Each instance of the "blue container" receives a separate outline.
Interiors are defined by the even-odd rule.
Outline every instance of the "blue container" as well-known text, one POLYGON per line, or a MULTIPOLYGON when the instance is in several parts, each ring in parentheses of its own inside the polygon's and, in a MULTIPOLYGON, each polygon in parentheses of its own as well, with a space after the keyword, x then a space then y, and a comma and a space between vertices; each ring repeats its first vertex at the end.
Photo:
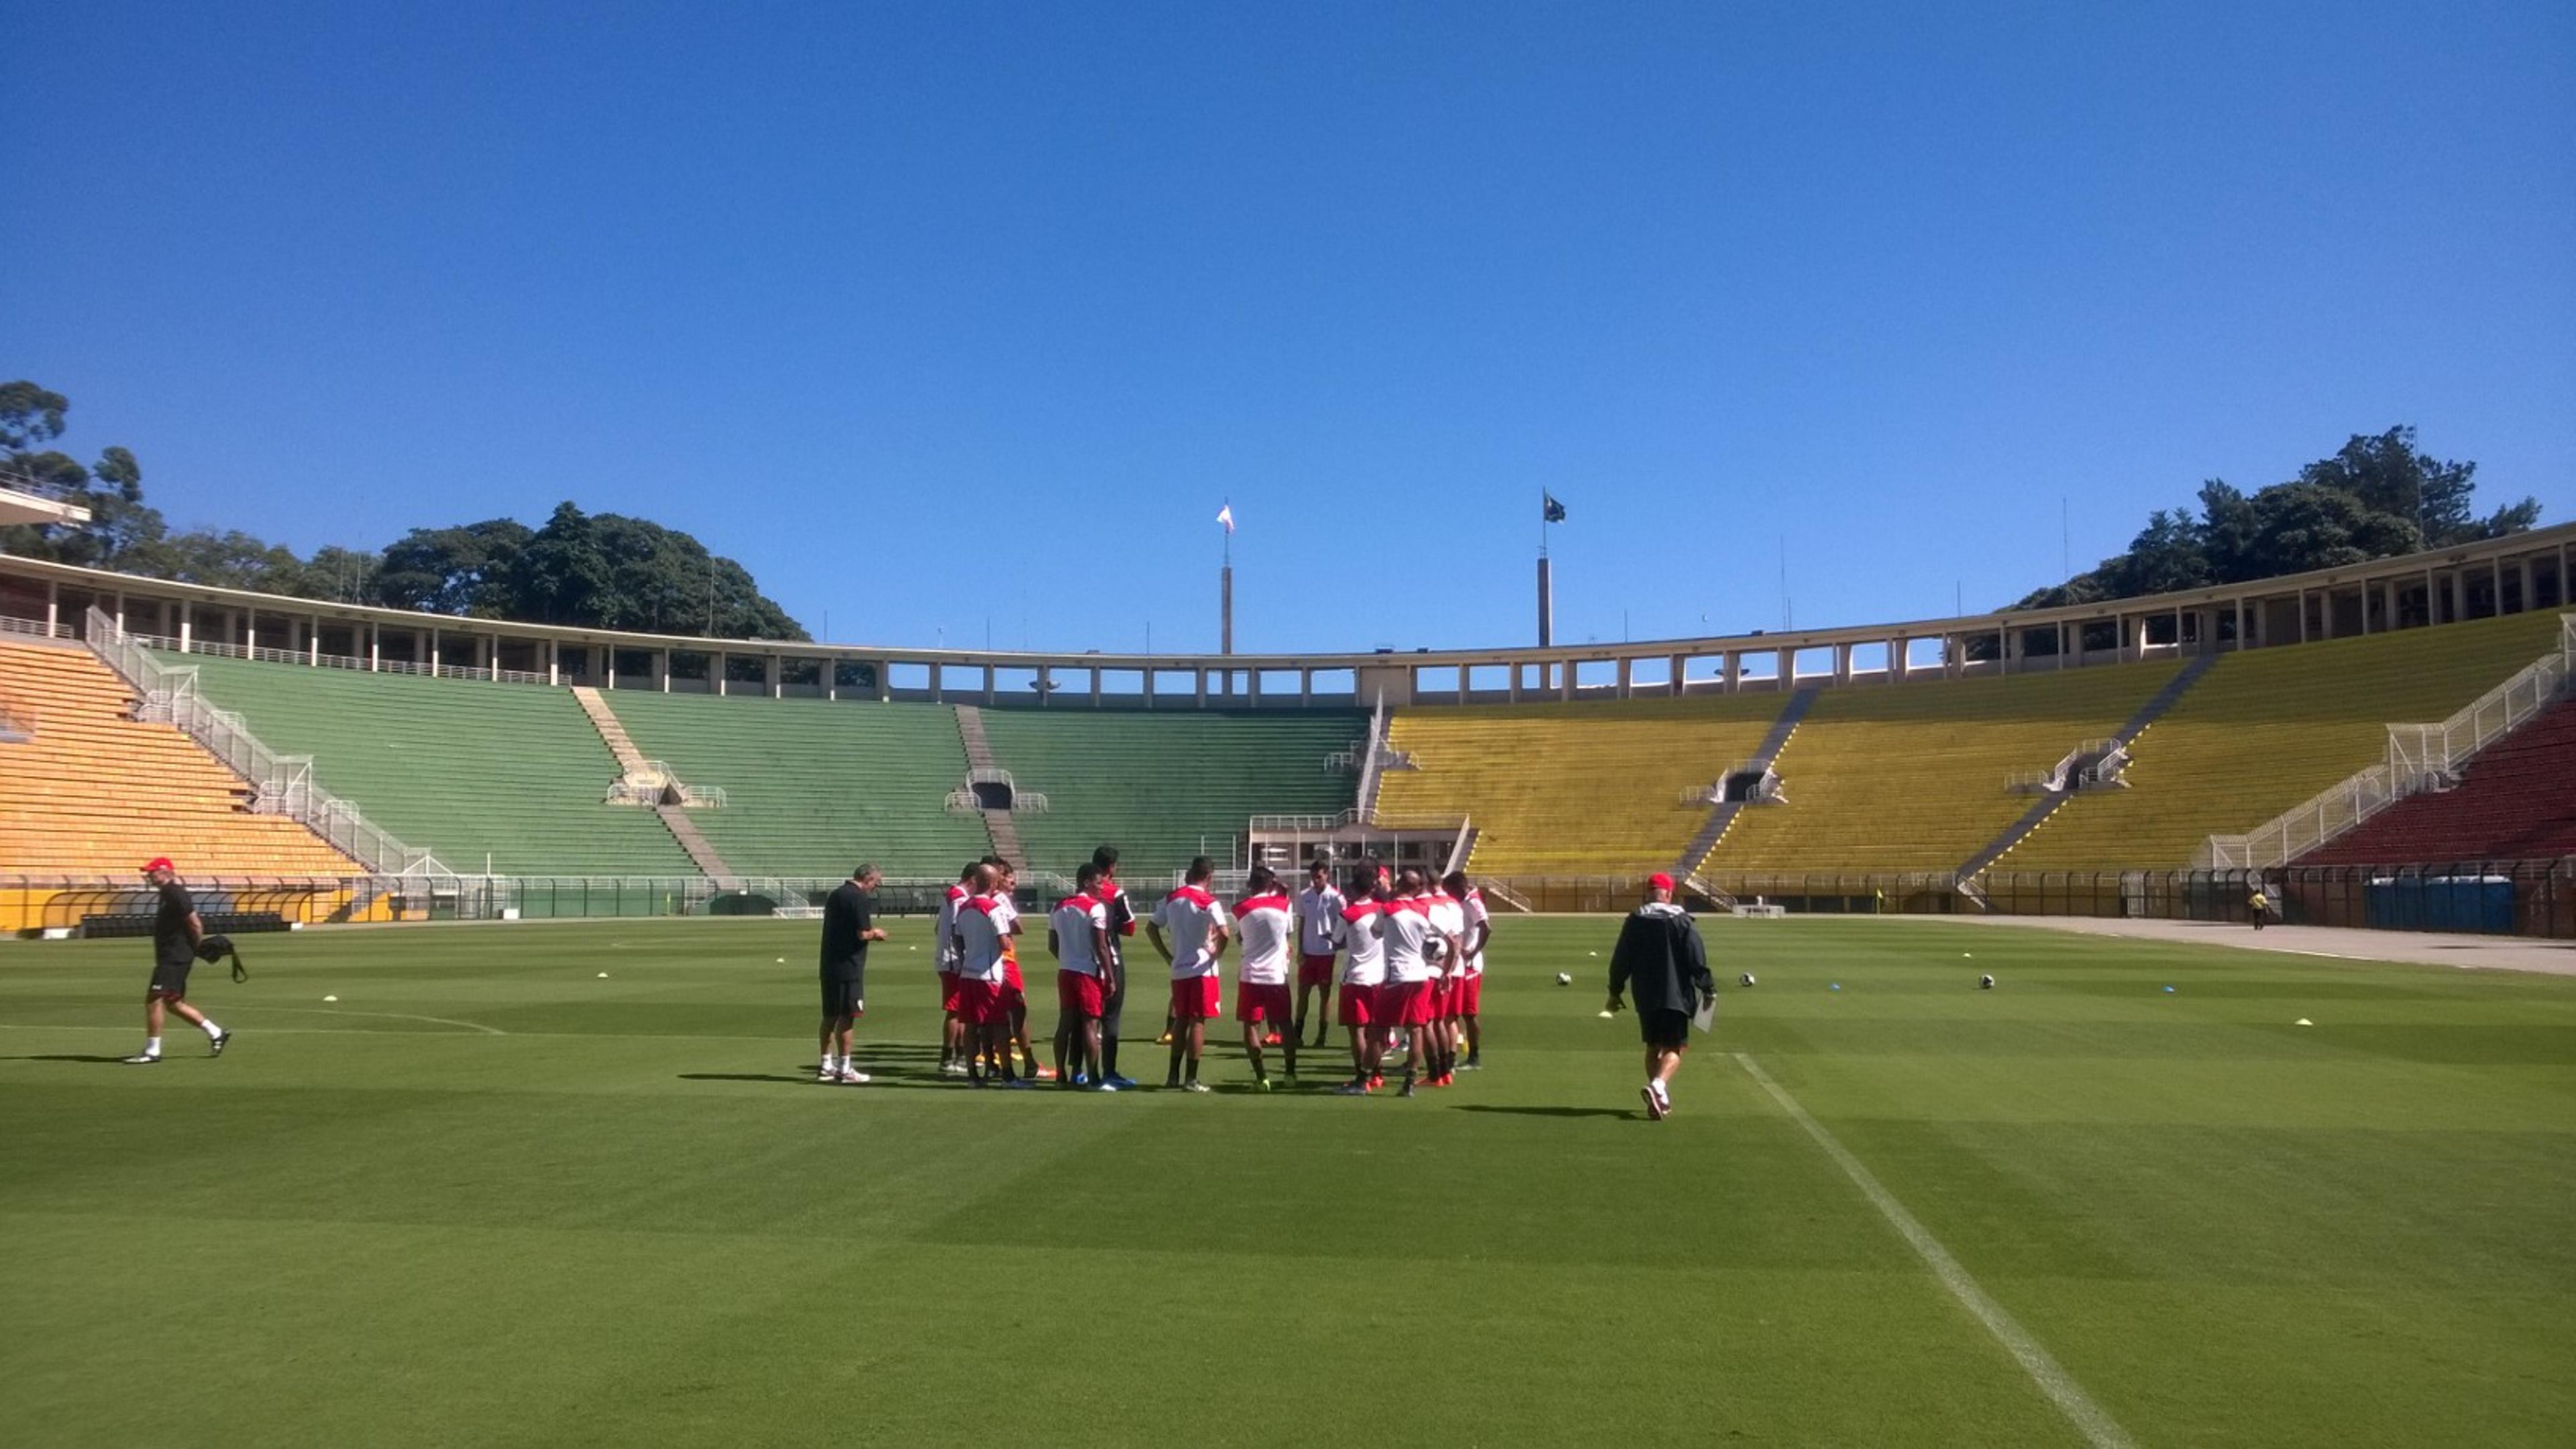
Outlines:
POLYGON ((2490 875, 2389 878, 2375 878, 2365 885, 2365 910, 2369 926, 2380 929, 2511 934, 2515 915, 2514 885, 2510 878, 2490 875))

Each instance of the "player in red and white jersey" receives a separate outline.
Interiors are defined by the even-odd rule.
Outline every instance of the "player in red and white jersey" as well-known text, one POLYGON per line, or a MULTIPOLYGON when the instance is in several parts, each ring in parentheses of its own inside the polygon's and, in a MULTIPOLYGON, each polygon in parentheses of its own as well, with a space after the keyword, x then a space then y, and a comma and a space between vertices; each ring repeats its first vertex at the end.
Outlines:
POLYGON ((1004 949, 1011 920, 1007 905, 993 896, 1000 876, 989 866, 979 865, 973 880, 973 894, 960 905, 951 935, 959 955, 959 1012, 966 1033, 970 1079, 980 1088, 991 1078, 1019 1086, 1018 1079, 1008 1074, 1009 1017, 1003 1003, 1004 949))
POLYGON ((1377 930, 1377 916, 1385 907, 1386 888, 1373 870, 1355 870, 1350 881, 1350 895, 1335 919, 1332 940, 1342 955, 1338 1020, 1347 1030, 1354 1072, 1351 1080, 1334 1089, 1338 1095, 1365 1095, 1381 1084, 1379 1072, 1390 1034, 1380 1021, 1380 1002, 1386 977, 1384 947, 1377 930))
POLYGON ((1102 1059, 1101 1020, 1104 1008, 1104 977, 1110 957, 1106 908, 1095 896, 1101 877, 1100 866, 1086 862, 1077 872, 1077 891, 1059 904, 1049 916, 1048 947, 1059 963, 1057 978, 1060 1014, 1054 1037, 1055 1067, 1060 1088, 1088 1083, 1099 1090, 1117 1091, 1106 1079, 1102 1059))
POLYGON ((1490 914, 1480 891, 1473 887, 1463 870, 1448 876, 1445 887, 1460 903, 1463 913, 1462 953, 1466 969, 1454 989, 1454 1017, 1464 1037, 1465 1059, 1457 1065, 1459 1070, 1481 1070, 1480 1002, 1485 950, 1491 935, 1490 914))
POLYGON ((1375 928, 1384 949, 1386 981, 1380 992, 1390 1027, 1408 1032, 1404 1074, 1400 1095, 1412 1097, 1430 1045, 1435 968, 1429 954, 1434 931, 1426 902, 1422 898, 1423 872, 1409 865, 1400 872, 1395 895, 1376 916, 1375 928))
POLYGON ((1028 1028, 1028 1009, 1024 979, 1015 943, 1025 928, 1015 902, 1016 867, 996 856, 986 858, 998 873, 995 891, 1007 921, 1004 960, 1003 1004, 1009 1019, 1010 1036, 1008 1046, 1021 1064, 1021 1073, 1033 1079, 1053 1079, 1053 1069, 1040 1064, 1028 1028))
POLYGON ((939 979, 943 1019, 940 1071, 943 1075, 967 1075, 964 1028, 958 1007, 958 980, 954 928, 959 907, 973 894, 972 883, 979 863, 971 863, 962 869, 959 881, 944 893, 935 928, 935 961, 939 979))
MULTIPOLYGON (((1337 953, 1335 943, 1336 928, 1345 900, 1331 880, 1329 861, 1318 857, 1309 867, 1308 883, 1295 899, 1299 955, 1293 1031, 1302 1046, 1313 993, 1322 994, 1325 1018, 1330 1018, 1337 953)), ((1318 1020, 1312 1045, 1321 1048, 1331 1025, 1329 1020, 1318 1020)))
MULTIPOLYGON (((1271 1089, 1264 1055, 1265 1023, 1275 1028, 1291 1016, 1290 958, 1296 932, 1285 883, 1267 866, 1254 866, 1248 876, 1245 896, 1238 901, 1234 913, 1240 941, 1236 1019, 1242 1024, 1246 1049, 1255 1074, 1256 1091, 1271 1089)), ((1293 1031, 1280 1039, 1285 1058, 1285 1074, 1293 1085, 1296 1075, 1296 1056, 1302 1032, 1293 1031)))
POLYGON ((1452 1086, 1458 1043, 1457 1006, 1465 970, 1462 942, 1466 921, 1461 903, 1449 893, 1441 879, 1427 880, 1423 899, 1434 930, 1430 951, 1439 976, 1434 995, 1434 1019, 1432 1029, 1431 1086, 1452 1086))
POLYGON ((1158 905, 1148 925, 1148 937, 1171 966, 1171 1011, 1174 1028, 1166 1087, 1204 1093, 1210 1089, 1198 1079, 1207 1022, 1221 1010, 1218 976, 1219 961, 1229 938, 1229 921, 1224 905, 1208 890, 1215 866, 1208 856, 1195 857, 1185 874, 1185 881, 1158 905))

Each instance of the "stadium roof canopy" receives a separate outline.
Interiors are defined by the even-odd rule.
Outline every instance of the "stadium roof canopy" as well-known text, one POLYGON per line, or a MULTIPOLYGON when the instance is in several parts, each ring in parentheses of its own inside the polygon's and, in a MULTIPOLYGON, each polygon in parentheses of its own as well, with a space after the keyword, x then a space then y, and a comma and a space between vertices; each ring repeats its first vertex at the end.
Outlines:
POLYGON ((0 485, 0 524, 72 524, 88 522, 91 516, 89 510, 38 494, 0 485))

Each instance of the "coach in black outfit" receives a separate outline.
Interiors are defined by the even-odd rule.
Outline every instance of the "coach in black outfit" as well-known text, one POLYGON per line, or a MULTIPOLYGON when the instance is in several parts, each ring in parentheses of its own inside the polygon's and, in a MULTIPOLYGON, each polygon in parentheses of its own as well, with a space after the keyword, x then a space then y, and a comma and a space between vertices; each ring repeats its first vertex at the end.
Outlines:
POLYGON ((1650 876, 1645 901, 1626 918, 1610 964, 1608 1009, 1619 1010, 1624 993, 1633 988, 1649 1079, 1640 1092, 1652 1120, 1661 1120, 1671 1112, 1669 1084, 1686 1049, 1692 1018, 1704 1003, 1714 1004, 1714 981, 1701 940, 1687 911, 1673 901, 1673 880, 1668 874, 1650 876))
POLYGON ((154 938, 155 966, 147 992, 147 1042, 143 1051, 123 1059, 127 1064, 155 1064, 160 1061, 165 1012, 173 1012, 207 1034, 212 1055, 221 1055, 231 1036, 185 1000, 189 973, 197 958, 197 947, 205 932, 189 891, 178 882, 173 862, 163 856, 147 863, 140 870, 157 895, 154 938))
POLYGON ((864 973, 868 943, 885 939, 886 933, 872 924, 871 896, 880 876, 873 864, 862 864, 829 895, 824 906, 820 961, 822 1009, 821 1042, 822 1059, 816 1080, 828 1083, 865 1083, 870 1079, 850 1061, 854 1020, 864 1013, 864 973))

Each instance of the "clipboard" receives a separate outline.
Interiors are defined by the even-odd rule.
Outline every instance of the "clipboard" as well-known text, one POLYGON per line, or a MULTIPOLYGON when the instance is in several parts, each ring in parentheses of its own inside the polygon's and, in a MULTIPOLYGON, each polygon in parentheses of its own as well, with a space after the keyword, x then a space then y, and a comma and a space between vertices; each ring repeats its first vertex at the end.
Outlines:
POLYGON ((1712 1033, 1714 1028, 1715 1014, 1715 995, 1708 995, 1703 998, 1702 1003, 1692 1017, 1691 1024, 1698 1031, 1704 1034, 1712 1033))

